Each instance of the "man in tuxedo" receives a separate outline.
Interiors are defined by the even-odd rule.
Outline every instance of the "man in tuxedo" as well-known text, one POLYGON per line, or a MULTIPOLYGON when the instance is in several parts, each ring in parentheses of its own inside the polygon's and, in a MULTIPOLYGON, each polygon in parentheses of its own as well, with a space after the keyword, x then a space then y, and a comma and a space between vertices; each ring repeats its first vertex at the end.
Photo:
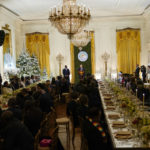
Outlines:
POLYGON ((70 74, 70 70, 66 67, 68 66, 66 64, 65 67, 63 70, 63 74, 64 78, 68 81, 70 81, 70 76, 69 78, 70 74))
POLYGON ((139 78, 139 74, 140 70, 139 64, 136 65, 135 76, 137 78, 139 78))

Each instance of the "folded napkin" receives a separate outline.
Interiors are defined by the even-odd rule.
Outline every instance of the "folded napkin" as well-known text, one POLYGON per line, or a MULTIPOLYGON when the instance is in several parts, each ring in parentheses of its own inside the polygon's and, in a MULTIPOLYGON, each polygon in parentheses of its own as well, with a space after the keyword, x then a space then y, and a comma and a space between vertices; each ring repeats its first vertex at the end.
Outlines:
POLYGON ((110 100, 112 98, 109 96, 104 96, 104 100, 110 100))
POLYGON ((107 102, 105 102, 106 106, 114 106, 114 103, 111 101, 107 102))
POLYGON ((112 123, 112 127, 117 128, 123 128, 127 126, 123 123, 125 122, 119 121, 115 121, 112 123))
POLYGON ((132 135, 130 131, 119 131, 115 133, 115 137, 119 139, 128 139, 132 138, 132 135))
POLYGON ((107 105, 106 110, 115 110, 115 107, 113 106, 108 106, 107 105))
POLYGON ((110 119, 119 119, 120 117, 120 115, 118 114, 109 114, 108 117, 110 119))

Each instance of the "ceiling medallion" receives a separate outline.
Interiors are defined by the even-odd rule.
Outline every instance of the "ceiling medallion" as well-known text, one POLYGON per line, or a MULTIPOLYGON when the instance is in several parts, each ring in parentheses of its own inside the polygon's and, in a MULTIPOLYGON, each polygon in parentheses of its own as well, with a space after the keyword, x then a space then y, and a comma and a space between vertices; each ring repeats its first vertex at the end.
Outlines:
POLYGON ((70 39, 71 37, 71 36, 81 31, 85 25, 89 22, 91 16, 90 14, 90 10, 85 7, 81 6, 79 6, 76 4, 76 0, 63 0, 63 5, 60 7, 51 9, 49 17, 50 22, 57 28, 59 32, 63 34, 67 34, 70 39))

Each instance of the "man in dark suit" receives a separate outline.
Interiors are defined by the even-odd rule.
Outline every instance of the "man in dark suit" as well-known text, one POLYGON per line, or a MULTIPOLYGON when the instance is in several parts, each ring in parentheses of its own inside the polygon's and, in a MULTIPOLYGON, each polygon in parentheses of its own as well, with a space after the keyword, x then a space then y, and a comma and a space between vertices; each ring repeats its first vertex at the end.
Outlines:
POLYGON ((66 67, 68 66, 66 64, 65 67, 63 70, 63 75, 66 80, 70 81, 70 76, 69 78, 70 74, 70 70, 66 67))
POLYGON ((135 76, 137 78, 139 78, 139 74, 140 70, 139 64, 136 65, 135 76))
POLYGON ((84 69, 82 64, 80 64, 80 67, 78 69, 79 79, 84 79, 85 73, 85 69, 84 69))

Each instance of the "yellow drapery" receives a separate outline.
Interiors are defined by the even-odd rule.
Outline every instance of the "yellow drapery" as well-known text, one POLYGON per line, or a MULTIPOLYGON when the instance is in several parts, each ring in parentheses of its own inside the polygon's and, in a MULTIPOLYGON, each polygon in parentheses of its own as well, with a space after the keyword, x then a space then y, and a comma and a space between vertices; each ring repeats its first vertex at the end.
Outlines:
POLYGON ((32 34, 26 34, 26 45, 27 51, 28 51, 30 55, 34 55, 37 56, 41 70, 42 72, 45 68, 49 77, 50 74, 50 63, 49 59, 50 53, 49 42, 49 38, 48 34, 34 33, 32 34))
MULTIPOLYGON (((92 67, 92 73, 94 76, 95 72, 95 42, 94 35, 94 31, 91 31, 90 35, 91 37, 91 61, 92 65, 91 63, 92 67)), ((74 46, 70 41, 70 47, 71 61, 71 71, 72 77, 71 82, 74 83, 75 82, 75 78, 74 65, 74 46)))
POLYGON ((95 44, 94 31, 92 31, 91 34, 91 57, 92 69, 92 73, 94 76, 95 72, 95 44))
POLYGON ((140 34, 140 30, 138 29, 125 29, 123 30, 118 30, 117 33, 116 48, 117 46, 117 68, 118 72, 121 71, 124 73, 134 74, 133 73, 136 68, 136 64, 140 64, 140 57, 141 45, 140 34))
POLYGON ((12 55, 10 44, 11 40, 10 42, 10 34, 6 33, 5 36, 3 47, 3 53, 5 56, 5 53, 10 53, 12 55))

